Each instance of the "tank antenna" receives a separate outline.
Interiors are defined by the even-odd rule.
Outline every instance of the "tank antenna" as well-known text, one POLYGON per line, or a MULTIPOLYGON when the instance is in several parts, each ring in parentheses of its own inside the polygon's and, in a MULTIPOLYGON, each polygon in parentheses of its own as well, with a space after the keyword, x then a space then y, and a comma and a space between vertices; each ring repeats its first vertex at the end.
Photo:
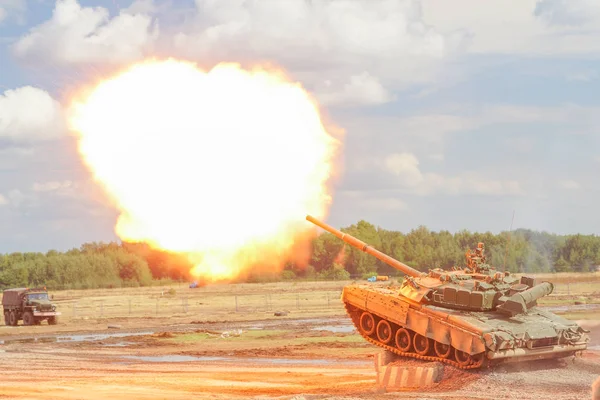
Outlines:
POLYGON ((514 218, 515 214, 515 210, 513 210, 513 213, 511 222, 510 229, 508 233, 508 238, 505 250, 504 262, 503 267, 503 272, 507 271, 506 270, 506 262, 508 251, 508 247, 510 242, 511 234, 513 226, 514 218))

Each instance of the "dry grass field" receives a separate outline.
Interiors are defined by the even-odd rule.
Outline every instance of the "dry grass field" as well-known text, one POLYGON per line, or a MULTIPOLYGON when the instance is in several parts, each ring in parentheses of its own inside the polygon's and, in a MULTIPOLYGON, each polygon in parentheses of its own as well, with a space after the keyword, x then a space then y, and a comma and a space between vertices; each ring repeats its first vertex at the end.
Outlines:
MULTIPOLYGON (((112 321, 133 328, 146 325, 150 320, 154 324, 186 323, 190 321, 205 322, 243 321, 265 319, 308 318, 326 316, 346 316, 340 297, 343 286, 357 281, 320 281, 316 282, 298 281, 255 284, 212 284, 191 290, 185 283, 153 287, 57 291, 51 293, 61 313, 61 324, 54 328, 64 330, 74 329, 93 330, 112 321), (285 311, 289 314, 284 317, 274 317, 274 311, 285 311)), ((539 300, 539 305, 551 307, 554 313, 571 315, 574 319, 600 319, 600 273, 577 274, 569 273, 535 275, 540 279, 555 283, 554 293, 539 300)), ((21 327, 16 330, 0 326, 0 336, 24 333, 32 329, 45 329, 40 327, 21 327)), ((398 282, 393 278, 390 282, 376 283, 385 286, 398 282)))

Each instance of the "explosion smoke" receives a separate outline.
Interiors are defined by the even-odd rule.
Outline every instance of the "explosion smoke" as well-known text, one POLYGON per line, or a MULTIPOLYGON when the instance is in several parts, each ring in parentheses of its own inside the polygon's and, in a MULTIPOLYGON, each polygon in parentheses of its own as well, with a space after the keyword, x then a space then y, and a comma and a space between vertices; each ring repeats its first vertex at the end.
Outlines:
POLYGON ((103 187, 120 212, 115 231, 122 240, 146 242, 156 248, 185 253, 197 264, 192 273, 214 279, 232 278, 257 265, 279 268, 311 231, 303 219, 307 213, 321 218, 326 215, 331 199, 328 188, 334 169, 334 158, 340 146, 340 141, 324 127, 318 108, 301 86, 291 82, 279 71, 258 68, 248 71, 235 64, 220 64, 208 72, 200 70, 194 64, 170 59, 165 61, 150 60, 133 66, 120 74, 103 81, 72 101, 69 120, 78 137, 79 152, 95 178, 103 187))

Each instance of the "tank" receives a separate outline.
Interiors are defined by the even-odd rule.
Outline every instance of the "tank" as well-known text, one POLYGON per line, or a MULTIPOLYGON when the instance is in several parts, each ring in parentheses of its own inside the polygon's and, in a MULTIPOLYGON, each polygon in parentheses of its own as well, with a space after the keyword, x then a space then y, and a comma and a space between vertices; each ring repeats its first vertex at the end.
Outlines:
POLYGON ((553 285, 549 282, 538 282, 532 277, 520 276, 496 270, 486 262, 484 243, 478 243, 477 249, 466 251, 466 267, 447 270, 436 268, 425 274, 383 253, 354 237, 344 233, 308 215, 307 220, 336 236, 348 244, 375 257, 406 275, 401 285, 396 287, 367 284, 354 284, 343 287, 342 301, 358 332, 369 342, 399 355, 431 361, 438 361, 464 369, 475 369, 503 362, 569 357, 585 350, 589 341, 588 331, 571 321, 538 307, 536 300, 553 292, 553 285))

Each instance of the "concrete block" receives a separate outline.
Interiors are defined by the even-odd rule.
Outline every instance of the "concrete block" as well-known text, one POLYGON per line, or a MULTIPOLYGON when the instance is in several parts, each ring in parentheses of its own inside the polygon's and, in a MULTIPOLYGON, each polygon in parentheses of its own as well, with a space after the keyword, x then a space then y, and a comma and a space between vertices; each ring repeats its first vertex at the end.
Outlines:
POLYGON ((379 372, 381 368, 386 366, 391 363, 397 361, 400 357, 396 355, 396 354, 386 350, 384 350, 375 355, 375 366, 376 372, 379 372))
POLYGON ((375 367, 377 374, 377 385, 386 392, 410 389, 426 388, 434 386, 442 380, 444 370, 443 364, 436 362, 426 362, 401 358, 388 351, 384 351, 377 354, 375 358, 375 367))

